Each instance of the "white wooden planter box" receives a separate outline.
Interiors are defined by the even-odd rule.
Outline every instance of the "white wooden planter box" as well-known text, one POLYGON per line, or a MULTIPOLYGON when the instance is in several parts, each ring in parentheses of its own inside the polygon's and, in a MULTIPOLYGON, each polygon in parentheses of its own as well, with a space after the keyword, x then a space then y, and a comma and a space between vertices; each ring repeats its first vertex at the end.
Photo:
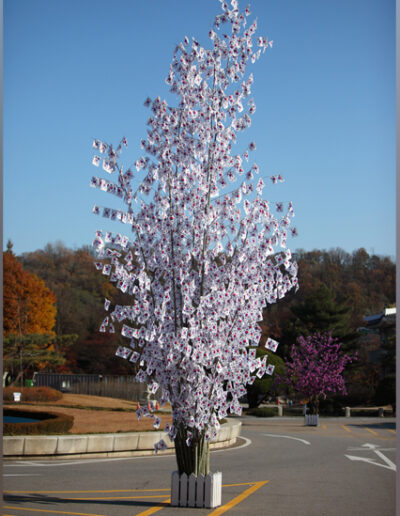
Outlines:
POLYGON ((306 414, 305 417, 305 425, 308 426, 318 426, 319 422, 319 415, 314 415, 306 414))
POLYGON ((193 473, 188 477, 185 473, 180 476, 178 471, 174 471, 171 476, 171 506, 189 507, 214 508, 221 505, 222 477, 222 472, 210 473, 206 476, 200 475, 197 478, 193 473))

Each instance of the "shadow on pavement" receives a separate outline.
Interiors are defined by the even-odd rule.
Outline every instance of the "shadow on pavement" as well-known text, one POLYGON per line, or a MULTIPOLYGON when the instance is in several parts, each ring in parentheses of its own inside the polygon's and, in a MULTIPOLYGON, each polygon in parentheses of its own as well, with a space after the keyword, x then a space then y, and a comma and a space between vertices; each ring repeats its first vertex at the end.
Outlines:
MULTIPOLYGON (((170 507, 170 503, 159 501, 147 501, 138 499, 136 500, 121 500, 115 499, 111 500, 93 499, 75 499, 54 497, 32 494, 31 495, 23 494, 25 495, 5 494, 4 497, 4 501, 10 503, 15 503, 19 504, 26 503, 32 503, 44 505, 65 504, 85 504, 109 506, 133 506, 148 507, 161 506, 170 507)), ((165 494, 159 498, 168 498, 169 493, 165 494)))
POLYGON ((378 423, 374 422, 368 423, 364 422, 362 423, 347 423, 347 426, 351 427, 360 428, 381 429, 391 429, 395 430, 396 428, 396 423, 394 422, 386 422, 378 423))

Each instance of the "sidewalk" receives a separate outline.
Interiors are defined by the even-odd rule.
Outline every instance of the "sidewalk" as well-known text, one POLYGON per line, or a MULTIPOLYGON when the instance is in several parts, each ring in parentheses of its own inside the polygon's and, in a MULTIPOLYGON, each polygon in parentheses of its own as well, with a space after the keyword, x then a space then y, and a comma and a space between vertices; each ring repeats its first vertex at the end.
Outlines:
MULTIPOLYGON (((22 460, 37 458, 43 459, 76 458, 121 457, 155 455, 154 445, 162 439, 167 443, 167 450, 157 452, 161 454, 173 453, 174 445, 170 440, 166 432, 159 432, 150 431, 146 432, 138 432, 99 434, 80 434, 37 436, 3 436, 3 455, 5 459, 22 460)), ((228 447, 234 444, 240 434, 242 423, 231 419, 221 427, 217 437, 210 445, 211 449, 228 447)))

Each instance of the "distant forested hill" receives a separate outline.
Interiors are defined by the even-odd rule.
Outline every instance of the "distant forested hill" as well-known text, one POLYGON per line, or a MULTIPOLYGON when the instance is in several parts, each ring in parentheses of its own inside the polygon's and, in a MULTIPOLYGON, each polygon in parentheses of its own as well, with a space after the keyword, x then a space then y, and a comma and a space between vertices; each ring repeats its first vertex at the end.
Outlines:
MULTIPOLYGON (((294 254, 299 265, 299 291, 295 294, 291 293, 277 304, 269 306, 265 311, 262 326, 264 338, 268 335, 282 342, 277 353, 283 356, 299 334, 309 333, 317 329, 335 329, 337 335, 347 343, 349 349, 358 349, 365 340, 355 330, 363 324, 363 315, 381 312, 384 308, 395 305, 395 263, 388 257, 370 255, 362 248, 350 253, 339 248, 328 250, 315 250, 311 251, 297 250, 294 254)), ((79 338, 67 355, 67 363, 60 367, 71 372, 115 373, 132 372, 132 365, 114 357, 116 347, 122 338, 117 327, 115 335, 99 333, 98 329, 105 315, 103 307, 105 298, 111 299, 112 303, 126 304, 120 292, 101 274, 94 267, 94 258, 89 247, 72 250, 59 243, 54 245, 49 244, 42 250, 24 254, 18 258, 24 268, 42 278, 56 297, 57 310, 55 332, 59 334, 78 334, 79 338)))

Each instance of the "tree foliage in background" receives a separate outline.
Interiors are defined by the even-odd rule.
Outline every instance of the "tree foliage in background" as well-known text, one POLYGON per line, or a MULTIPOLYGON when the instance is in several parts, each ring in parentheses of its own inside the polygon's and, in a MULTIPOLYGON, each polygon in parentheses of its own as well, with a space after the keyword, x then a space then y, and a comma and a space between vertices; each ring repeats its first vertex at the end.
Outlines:
POLYGON ((363 335, 357 330, 364 325, 363 316, 382 312, 384 308, 395 306, 395 263, 388 257, 381 257, 370 255, 362 248, 350 254, 337 247, 328 251, 322 250, 315 250, 308 252, 298 249, 294 254, 299 262, 299 291, 295 297, 290 294, 277 306, 268 307, 264 312, 264 319, 262 323, 263 332, 281 342, 277 352, 282 358, 286 358, 299 335, 308 335, 312 328, 323 332, 331 329, 343 344, 343 350, 350 353, 357 352, 358 360, 348 365, 344 374, 348 392, 346 399, 339 395, 331 396, 333 403, 355 405, 374 402, 374 394, 381 377, 380 365, 370 361, 370 352, 379 349, 380 344, 379 335, 363 335))
POLYGON ((343 373, 347 364, 353 361, 356 357, 341 352, 341 343, 329 333, 315 333, 306 337, 300 336, 297 340, 297 345, 293 345, 289 358, 285 363, 286 372, 277 379, 294 391, 300 393, 308 399, 308 414, 319 414, 319 399, 325 399, 330 394, 340 393, 347 394, 343 373))
MULTIPOLYGON (((248 404, 250 409, 258 407, 262 403, 269 397, 282 392, 283 387, 280 383, 275 381, 274 378, 268 375, 265 375, 260 378, 257 377, 254 382, 246 387, 248 404)), ((274 373, 277 378, 285 376, 285 365, 283 359, 276 355, 268 355, 268 363, 274 366, 274 373)), ((268 352, 260 346, 257 349, 256 357, 262 359, 268 352)))
MULTIPOLYGON (((347 342, 346 335, 354 336, 356 329, 363 325, 363 316, 382 312, 385 307, 395 306, 395 264, 390 258, 370 255, 362 248, 350 253, 338 248, 329 250, 299 251, 294 252, 299 264, 299 280, 300 288, 295 297, 290 292, 277 304, 266 307, 263 312, 263 321, 259 322, 262 332, 260 343, 262 349, 269 335, 280 342, 277 353, 281 358, 287 357, 292 345, 300 334, 292 329, 298 326, 305 327, 302 321, 295 315, 296 305, 301 305, 323 286, 327 288, 335 304, 347 306, 350 314, 344 317, 348 324, 341 325, 340 339, 346 351, 357 351, 359 360, 349 365, 345 372, 348 395, 345 403, 357 403, 373 402, 374 394, 380 379, 379 364, 369 364, 369 351, 379 348, 379 335, 358 335, 357 339, 347 342)), ((88 247, 75 250, 66 248, 63 244, 57 243, 31 253, 26 253, 16 258, 26 270, 38 276, 45 281, 47 287, 57 295, 56 333, 63 331, 79 335, 78 339, 66 352, 66 363, 54 370, 74 372, 125 374, 132 373, 131 366, 124 361, 109 358, 112 350, 123 342, 119 334, 98 334, 98 321, 104 310, 104 296, 114 304, 124 304, 123 294, 97 272, 93 264, 93 253, 88 247), (62 272, 62 281, 56 278, 59 267, 62 272)))
POLYGON ((374 402, 380 405, 387 404, 392 404, 394 414, 396 411, 396 340, 394 335, 383 341, 381 349, 381 373, 374 397, 374 402))
POLYGON ((36 333, 41 334, 49 333, 54 335, 56 309, 55 304, 56 300, 54 295, 46 285, 44 281, 36 275, 25 270, 15 256, 10 250, 3 253, 3 327, 4 335, 18 334, 19 335, 36 333))
POLYGON ((24 254, 22 260, 24 267, 38 275, 45 280, 46 284, 55 294, 57 310, 55 329, 57 334, 66 334, 75 333, 84 338, 94 332, 98 326, 97 321, 98 314, 102 307, 104 298, 110 295, 113 287, 101 277, 95 274, 93 268, 93 253, 88 249, 83 248, 75 251, 68 249, 61 243, 53 245, 49 244, 42 250, 24 254))
POLYGON ((56 368, 65 363, 64 353, 67 348, 71 346, 76 339, 76 335, 56 335, 54 330, 56 319, 56 298, 43 279, 25 269, 12 252, 12 245, 9 241, 7 251, 3 253, 3 276, 4 334, 3 357, 5 370, 10 374, 14 383, 23 383, 24 378, 31 377, 34 371, 49 368, 56 368))
POLYGON ((321 284, 298 296, 301 298, 293 302, 290 307, 292 318, 289 322, 283 329, 280 336, 281 347, 278 354, 285 356, 293 343, 294 343, 299 335, 308 336, 316 332, 332 332, 333 336, 337 337, 343 342, 347 350, 357 340, 359 335, 350 325, 351 315, 351 305, 345 300, 340 301, 336 300, 332 290, 324 284, 321 284))
POLYGON ((395 263, 388 257, 370 256, 362 247, 351 254, 339 248, 328 250, 303 251, 298 249, 294 254, 299 265, 299 291, 295 297, 290 294, 278 305, 269 307, 265 310, 263 323, 265 331, 281 342, 277 352, 281 356, 285 356, 298 336, 302 334, 307 335, 313 327, 317 331, 327 331, 335 327, 334 333, 350 350, 353 344, 357 328, 363 325, 363 316, 382 312, 385 307, 395 306, 395 263))
POLYGON ((14 377, 13 383, 23 385, 24 378, 28 377, 32 377, 34 372, 48 368, 53 369, 65 363, 64 353, 66 348, 72 344, 77 337, 73 335, 58 337, 51 334, 37 334, 15 335, 11 334, 3 339, 4 368, 14 377))
POLYGON ((117 335, 110 335, 105 339, 103 335, 98 333, 98 321, 103 313, 105 296, 116 303, 121 302, 121 293, 103 276, 97 274, 93 262, 93 251, 87 247, 76 250, 66 248, 63 243, 59 242, 53 245, 49 243, 44 249, 22 255, 21 260, 26 269, 35 273, 45 280, 46 284, 56 294, 56 306, 57 310, 55 328, 57 335, 77 335, 74 343, 65 350, 65 363, 56 368, 57 372, 112 374, 119 374, 131 372, 127 365, 114 358, 110 359, 110 354, 117 344, 122 344, 122 338, 117 335))

